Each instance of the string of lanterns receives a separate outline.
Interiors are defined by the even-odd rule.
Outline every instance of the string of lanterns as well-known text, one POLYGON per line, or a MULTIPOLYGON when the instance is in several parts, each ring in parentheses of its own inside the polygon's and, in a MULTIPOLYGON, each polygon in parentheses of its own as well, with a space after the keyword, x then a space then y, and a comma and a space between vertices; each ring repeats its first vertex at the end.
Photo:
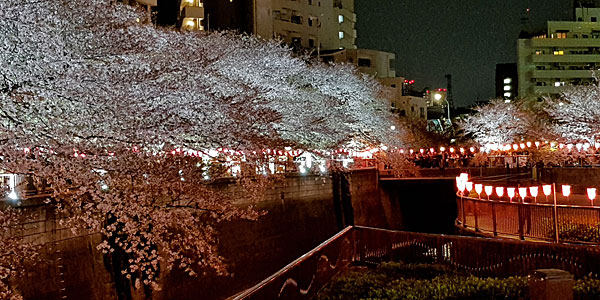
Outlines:
MULTIPOLYGON (((505 187, 479 184, 469 181, 469 177, 468 173, 462 173, 456 177, 456 185, 461 196, 467 192, 469 193, 474 190, 480 200, 482 192, 486 193, 488 201, 495 191, 496 196, 500 199, 504 196, 505 187)), ((537 198, 539 193, 539 186, 530 186, 528 187, 506 187, 506 194, 509 198, 511 203, 513 202, 513 198, 518 195, 523 202, 526 197, 530 196, 534 198, 534 202, 537 202, 537 198)), ((594 206, 594 201, 597 196, 597 188, 586 188, 587 196, 592 206, 594 206)), ((552 185, 547 184, 541 186, 543 194, 548 198, 552 193, 552 185)), ((571 194, 571 185, 562 185, 562 195, 568 199, 571 194)))

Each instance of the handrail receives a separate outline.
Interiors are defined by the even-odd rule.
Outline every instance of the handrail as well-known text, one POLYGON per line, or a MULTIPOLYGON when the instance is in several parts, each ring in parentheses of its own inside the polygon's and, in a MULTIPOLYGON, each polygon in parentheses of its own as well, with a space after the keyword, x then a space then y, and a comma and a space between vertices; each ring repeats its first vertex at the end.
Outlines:
POLYGON ((316 268, 310 258, 320 254, 323 258, 323 250, 338 251, 338 263, 344 252, 349 251, 353 262, 361 264, 377 264, 388 261, 402 261, 406 263, 438 263, 445 264, 477 276, 502 276, 526 275, 538 268, 560 268, 569 272, 578 278, 589 275, 597 276, 599 272, 597 265, 600 260, 600 247, 594 247, 578 245, 541 243, 536 242, 479 237, 432 234, 399 231, 361 226, 346 227, 345 229, 258 284, 228 299, 232 300, 251 299, 312 299, 315 293, 340 272, 347 268, 349 264, 336 264, 335 272, 331 272, 331 262, 318 260, 316 268), (292 290, 292 294, 284 294, 288 285, 295 285, 298 289, 292 290), (350 247, 345 248, 336 243, 343 237, 344 244, 348 240, 350 247), (300 288, 297 279, 305 279, 304 286, 310 281, 306 289, 300 288))
POLYGON ((298 266, 306 260, 320 252, 324 248, 330 244, 334 241, 350 232, 354 228, 351 226, 349 226, 344 229, 336 234, 332 237, 322 243, 318 246, 287 265, 278 271, 254 286, 231 298, 228 299, 232 300, 236 300, 247 299, 251 297, 258 291, 273 283, 274 281, 290 271, 292 269, 298 266))
POLYGON ((516 237, 522 240, 526 238, 536 240, 551 241, 557 243, 600 244, 600 242, 593 239, 581 240, 574 236, 570 236, 585 225, 586 230, 598 231, 600 237, 600 212, 600 206, 586 206, 567 204, 532 203, 503 201, 495 199, 475 198, 468 196, 463 196, 457 193, 456 197, 458 212, 456 226, 471 231, 486 233, 496 236, 516 237))

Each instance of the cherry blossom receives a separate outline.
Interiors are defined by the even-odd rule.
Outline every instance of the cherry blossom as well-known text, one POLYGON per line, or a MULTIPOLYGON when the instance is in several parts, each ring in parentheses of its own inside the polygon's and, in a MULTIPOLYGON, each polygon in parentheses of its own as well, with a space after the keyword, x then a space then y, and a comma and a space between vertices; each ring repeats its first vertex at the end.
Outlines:
POLYGON ((127 267, 121 273, 137 287, 159 288, 158 269, 178 267, 193 275, 208 271, 226 275, 226 264, 217 251, 217 224, 237 218, 255 220, 263 213, 253 206, 277 177, 261 171, 267 161, 261 149, 291 146, 302 149, 333 149, 354 139, 365 141, 372 145, 400 145, 403 134, 388 111, 389 104, 380 97, 379 85, 372 78, 361 75, 349 65, 327 65, 302 57, 294 57, 288 47, 254 37, 224 32, 208 33, 172 31, 137 22, 144 17, 142 11, 107 0, 93 1, 85 5, 72 1, 1 0, 0 5, 0 118, 3 128, 0 132, 1 168, 6 172, 30 177, 39 185, 48 185, 54 194, 46 201, 64 218, 62 222, 76 232, 101 233, 104 238, 98 248, 113 260, 122 260, 127 267), (241 171, 238 177, 231 177, 231 157, 210 154, 217 148, 229 148, 241 153, 234 158, 241 171), (173 149, 194 149, 198 155, 190 155, 173 149), (237 193, 226 192, 225 183, 237 193))

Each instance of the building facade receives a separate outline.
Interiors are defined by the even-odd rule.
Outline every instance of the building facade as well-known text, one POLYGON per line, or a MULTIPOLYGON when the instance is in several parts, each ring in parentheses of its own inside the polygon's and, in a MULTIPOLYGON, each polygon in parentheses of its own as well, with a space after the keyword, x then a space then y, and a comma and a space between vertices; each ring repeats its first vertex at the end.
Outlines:
POLYGON ((254 0, 254 6, 255 21, 252 33, 265 38, 278 38, 289 44, 300 46, 304 48, 325 49, 356 49, 356 39, 357 35, 355 30, 356 16, 354 12, 354 0, 254 0))
POLYGON ((385 78, 396 77, 395 66, 395 54, 378 50, 366 49, 344 49, 342 50, 321 51, 320 55, 322 60, 326 62, 342 63, 343 62, 352 64, 356 66, 360 72, 379 78, 385 78))
POLYGON ((156 11, 156 24, 163 26, 176 26, 184 30, 232 30, 244 33, 253 34, 268 39, 277 38, 296 48, 314 49, 318 51, 322 49, 356 49, 356 40, 357 34, 355 29, 356 17, 354 10, 354 0, 122 0, 126 2, 136 2, 152 8, 156 11))
POLYGON ((387 87, 388 99, 390 100, 391 106, 390 110, 400 117, 404 117, 412 119, 418 119, 427 120, 427 100, 422 96, 413 95, 406 93, 405 85, 406 81, 404 77, 390 77, 388 78, 378 78, 378 80, 383 86, 387 87))
POLYGON ((496 64, 495 85, 495 94, 496 98, 512 101, 518 96, 518 80, 517 63, 506 63, 504 64, 496 64))
POLYGON ((523 96, 559 96, 565 86, 591 84, 594 80, 592 71, 600 68, 600 8, 575 8, 576 21, 549 21, 547 31, 527 39, 519 39, 517 47, 518 51, 518 95, 523 96))

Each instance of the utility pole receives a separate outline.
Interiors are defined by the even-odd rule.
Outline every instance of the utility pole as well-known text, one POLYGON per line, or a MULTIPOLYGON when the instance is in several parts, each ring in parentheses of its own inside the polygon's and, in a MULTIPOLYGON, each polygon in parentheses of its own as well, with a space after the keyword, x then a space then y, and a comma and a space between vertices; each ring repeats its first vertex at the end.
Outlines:
POLYGON ((447 80, 447 91, 446 98, 448 102, 449 108, 454 108, 454 104, 452 92, 452 75, 450 74, 446 74, 445 76, 447 80))

